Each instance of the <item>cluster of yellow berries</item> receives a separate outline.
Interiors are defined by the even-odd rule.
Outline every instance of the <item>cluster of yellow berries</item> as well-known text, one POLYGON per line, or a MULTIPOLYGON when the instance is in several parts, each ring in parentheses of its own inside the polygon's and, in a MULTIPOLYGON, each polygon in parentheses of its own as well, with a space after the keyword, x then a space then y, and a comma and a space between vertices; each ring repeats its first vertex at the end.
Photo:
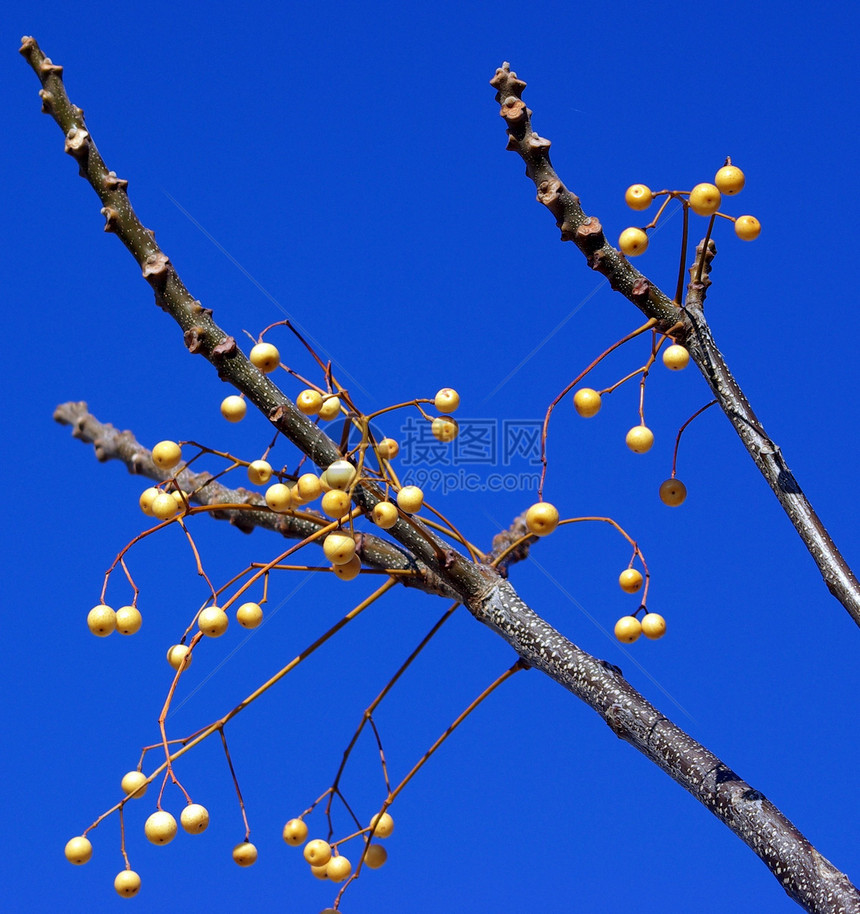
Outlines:
POLYGON ((616 623, 614 630, 616 638, 623 643, 634 643, 643 633, 648 638, 654 640, 661 638, 666 632, 666 620, 659 614, 648 612, 643 617, 641 621, 633 615, 622 616, 616 623))
MULTIPOLYGON (((304 844, 303 856, 315 878, 339 883, 345 881, 352 873, 352 862, 325 839, 308 839, 308 827, 301 818, 293 818, 286 823, 283 830, 283 839, 290 846, 297 847, 304 844)), ((393 833, 395 823, 390 815, 386 812, 372 817, 368 831, 374 838, 385 839, 393 833)), ((387 851, 383 845, 371 843, 366 846, 364 857, 364 864, 373 870, 380 867, 387 861, 387 851)))
MULTIPOLYGON (((576 411, 582 418, 592 418, 600 411, 602 404, 601 393, 591 388, 580 388, 574 393, 573 402, 576 411)), ((647 426, 640 424, 631 428, 627 433, 625 439, 627 447, 634 453, 643 454, 649 452, 654 443, 654 434, 647 426)), ((666 505, 674 507, 681 505, 686 497, 686 486, 674 476, 662 483, 659 489, 659 497, 666 505)), ((662 356, 663 363, 670 370, 677 371, 686 368, 690 360, 689 350, 679 344, 672 344, 664 349, 662 356)))
MULTIPOLYGON (((285 513, 320 499, 323 514, 342 523, 350 514, 352 489, 358 481, 356 466, 347 459, 336 460, 320 473, 304 473, 292 482, 272 481, 282 477, 265 458, 247 464, 247 477, 253 485, 266 486, 264 497, 267 508, 276 513, 285 513)), ((303 853, 315 877, 338 883, 346 880, 352 873, 352 863, 334 846, 320 838, 306 842, 303 853)), ((327 534, 321 544, 335 574, 347 581, 357 576, 362 568, 354 537, 348 529, 342 527, 327 534)), ((397 485, 393 499, 378 502, 370 514, 371 521, 383 530, 392 528, 402 515, 413 515, 423 509, 424 493, 417 485, 397 485)), ((165 491, 159 486, 148 487, 138 498, 143 514, 164 522, 187 510, 189 495, 178 488, 175 477, 168 482, 176 491, 165 491)), ((130 635, 141 627, 141 614, 134 605, 115 610, 100 602, 87 614, 88 629, 102 637, 116 630, 130 635)), ((451 442, 458 435, 458 424, 450 415, 457 410, 461 399, 455 390, 443 387, 432 401, 440 415, 430 418, 432 434, 441 442, 451 442)), ((329 421, 348 411, 337 395, 306 388, 296 398, 297 408, 305 415, 329 421)), ((387 812, 371 818, 363 862, 374 870, 387 861, 386 847, 369 841, 390 836, 395 824, 387 812)), ((161 846, 170 843, 179 831, 176 819, 171 813, 158 808, 146 821, 143 831, 150 842, 161 846)), ((204 636, 216 639, 225 633, 230 623, 225 609, 211 604, 198 612, 197 627, 204 636)), ((175 441, 163 440, 152 449, 152 460, 159 469, 170 472, 182 464, 182 447, 175 441)), ((280 364, 280 354, 274 345, 260 342, 251 349, 250 360, 263 374, 273 372, 280 364)), ((186 832, 197 834, 208 828, 209 814, 205 807, 191 802, 181 813, 179 823, 186 832)), ((65 847, 65 857, 74 864, 86 864, 92 856, 92 844, 85 835, 72 838, 65 847)), ((392 438, 383 438, 373 448, 380 460, 381 479, 392 483, 386 464, 397 457, 400 445, 392 438)), ((247 629, 257 628, 263 621, 263 608, 256 602, 244 602, 235 612, 236 622, 247 629)), ((141 877, 129 867, 118 874, 114 884, 118 895, 131 898, 140 891, 141 877)), ((248 405, 242 396, 231 395, 223 399, 220 409, 225 420, 236 423, 245 417, 248 405)), ((129 798, 140 798, 147 790, 147 777, 140 771, 130 771, 122 778, 122 788, 129 798)), ((192 661, 191 647, 180 642, 167 649, 167 661, 174 670, 186 669, 192 661)), ((301 819, 291 819, 284 828, 283 839, 290 845, 304 844, 309 830, 301 819)), ((257 847, 245 840, 232 849, 234 862, 247 867, 257 861, 257 847)))
MULTIPOLYGON (((614 632, 617 639, 623 643, 633 643, 644 633, 648 639, 656 640, 662 637, 666 630, 666 621, 660 614, 646 612, 641 622, 633 615, 622 616, 615 625, 614 632)), ((624 592, 630 594, 635 594, 641 589, 643 582, 643 575, 635 568, 626 568, 619 576, 619 585, 624 592)))
MULTIPOLYGON (((144 825, 145 836, 154 845, 165 845, 171 842, 179 831, 175 817, 167 811, 158 809, 148 817, 144 825)), ((180 821, 183 830, 190 834, 201 834, 209 825, 209 812, 203 805, 189 802, 181 812, 180 821)), ((90 840, 84 835, 71 838, 65 845, 65 857, 74 865, 83 865, 91 859, 93 850, 90 840)), ((121 781, 122 791, 131 799, 139 799, 146 793, 148 779, 139 769, 126 772, 121 781)), ((119 872, 114 881, 114 888, 121 897, 134 897, 141 887, 141 877, 134 871, 128 868, 119 872)), ((233 858, 239 865, 246 866, 254 862, 257 856, 256 848, 248 842, 242 842, 233 849, 233 858)))
MULTIPOLYGON (((632 184, 625 193, 625 200, 629 207, 636 211, 645 211, 656 197, 664 195, 681 199, 697 215, 710 216, 718 214, 723 195, 730 196, 738 194, 744 188, 745 176, 741 169, 728 163, 717 171, 713 183, 699 183, 689 193, 666 191, 654 192, 644 184, 632 184)), ((643 254, 648 246, 647 229, 656 224, 656 220, 646 228, 630 227, 622 232, 619 238, 619 249, 628 257, 643 254)), ((734 221, 735 233, 741 240, 752 241, 759 236, 761 229, 758 219, 750 215, 743 215, 737 218, 727 217, 734 221)))
MULTIPOLYGON (((266 505, 274 512, 283 513, 308 504, 322 495, 321 509, 329 517, 340 521, 348 514, 351 502, 349 493, 356 480, 356 469, 349 461, 342 459, 334 462, 318 476, 314 473, 302 474, 293 485, 277 482, 268 487, 265 494, 266 505)), ((417 486, 408 485, 398 488, 396 502, 384 501, 377 504, 371 514, 372 521, 383 529, 391 529, 399 519, 398 509, 406 514, 417 514, 423 506, 423 491, 417 486)), ((437 440, 446 443, 453 441, 459 433, 458 423, 450 416, 460 405, 459 393, 451 388, 441 388, 434 398, 434 406, 442 414, 431 420, 431 432, 437 440)), ((355 577, 360 571, 360 562, 347 540, 353 538, 339 531, 329 535, 324 542, 324 550, 338 576, 347 580, 355 577)), ((308 388, 300 392, 296 398, 296 406, 304 415, 330 421, 338 417, 345 409, 339 396, 308 388)), ((280 356, 276 347, 269 343, 258 343, 250 350, 250 360, 262 373, 270 373, 280 366, 280 356)), ((246 415, 246 402, 241 396, 230 395, 221 402, 221 413, 228 421, 239 422, 246 415)), ((273 474, 273 469, 266 460, 257 460, 248 465, 249 480, 256 485, 267 485, 273 474)), ((384 438, 376 445, 376 452, 382 461, 390 461, 399 454, 399 444, 394 439, 384 438)))
MULTIPOLYGON (((459 406, 460 400, 458 393, 449 387, 439 391, 434 399, 434 405, 442 415, 434 418, 431 423, 431 433, 440 441, 446 443, 454 440, 459 432, 458 424, 449 414, 455 412, 459 406)), ((296 405, 300 412, 309 417, 318 417, 324 421, 333 421, 343 412, 343 406, 340 397, 334 394, 324 394, 317 390, 305 389, 296 397, 296 405)), ((249 355, 250 361, 264 374, 271 373, 281 365, 278 348, 270 343, 260 342, 253 347, 249 355)), ((246 414, 246 402, 241 396, 232 395, 222 400, 221 413, 229 422, 240 422, 246 414)))
MULTIPOLYGON (((272 481, 275 471, 266 459, 257 459, 247 465, 248 480, 254 485, 267 486, 264 496, 267 507, 275 513, 285 513, 309 504, 321 496, 321 510, 328 517, 341 522, 349 515, 351 504, 350 491, 357 481, 356 467, 346 459, 336 460, 318 475, 312 472, 302 474, 293 483, 272 481)), ((339 529, 328 534, 323 541, 323 550, 336 576, 344 580, 353 580, 361 572, 361 560, 356 554, 356 540, 349 530, 339 529)), ((403 485, 398 488, 393 500, 380 501, 371 511, 370 520, 381 529, 391 529, 401 516, 417 514, 423 508, 424 492, 416 485, 403 485)), ((94 634, 105 637, 115 630, 130 635, 139 629, 142 620, 136 607, 126 606, 116 611, 100 603, 88 613, 87 625, 94 634)), ((140 494, 139 505, 145 515, 165 522, 187 509, 189 495, 178 489, 168 492, 151 485, 140 494)), ((441 441, 450 442, 458 433, 457 422, 450 415, 459 407, 460 397, 454 389, 442 387, 434 398, 434 405, 441 415, 432 420, 433 434, 441 441)), ((316 390, 306 389, 296 398, 299 409, 306 415, 332 418, 342 410, 340 398, 333 395, 325 397, 316 390)), ((229 621, 226 612, 213 604, 201 610, 197 618, 198 628, 207 637, 219 637, 228 629, 229 621)), ((177 442, 165 439, 154 446, 151 453, 155 465, 166 471, 179 467, 183 451, 177 442)), ((279 351, 272 344, 258 343, 251 351, 251 363, 267 374, 280 365, 279 351)), ((236 611, 236 620, 243 628, 254 629, 262 623, 264 613, 258 603, 245 602, 236 611)), ((246 402, 241 396, 230 395, 222 401, 221 412, 228 421, 239 422, 246 414, 246 402)), ((375 447, 385 475, 385 464, 398 456, 400 446, 395 439, 383 438, 375 447)), ((189 647, 177 643, 168 650, 168 662, 176 670, 191 663, 189 647)))
MULTIPOLYGON (((144 514, 162 521, 169 520, 186 509, 188 495, 177 488, 169 492, 153 486, 146 489, 141 493, 139 500, 140 507, 144 514)), ((153 463, 162 470, 170 470, 178 466, 182 458, 181 446, 172 440, 165 440, 156 444, 151 451, 153 463)))
MULTIPOLYGON (((615 634, 619 641, 632 644, 643 632, 649 639, 659 639, 666 631, 665 619, 657 613, 647 613, 641 623, 633 616, 624 616, 616 623, 615 634)), ((529 533, 540 537, 550 535, 559 525, 559 513, 556 507, 548 502, 538 502, 529 507, 525 516, 525 522, 529 533)), ((640 590, 644 580, 641 572, 633 568, 626 568, 619 576, 619 585, 625 593, 634 594, 640 590)))
MULTIPOLYGON (((351 861, 329 842, 319 838, 308 840, 308 827, 301 818, 292 818, 283 828, 283 839, 290 846, 304 846, 303 855, 310 868, 312 875, 319 879, 339 883, 349 878, 353 869, 351 861)), ((390 837, 394 829, 394 821, 390 814, 386 812, 373 816, 366 831, 369 835, 364 853, 364 864, 374 870, 386 864, 388 854, 385 847, 377 843, 369 843, 371 838, 382 839, 390 837)), ((148 817, 144 825, 145 836, 153 844, 161 846, 169 844, 177 835, 179 827, 175 817, 166 810, 158 809, 148 817)), ((208 810, 200 804, 190 803, 182 810, 179 823, 188 834, 199 834, 207 829, 210 819, 208 810)), ((91 859, 93 850, 90 840, 83 835, 70 839, 65 845, 65 855, 68 861, 76 865, 83 865, 91 859)), ((140 770, 127 772, 121 782, 122 789, 129 798, 138 799, 146 793, 148 779, 140 770)), ((141 885, 140 876, 130 868, 118 873, 114 883, 117 893, 123 897, 131 897, 137 894, 141 885)), ((256 845, 244 840, 232 849, 232 858, 239 866, 248 867, 256 862, 258 854, 256 845)))
POLYGON ((105 637, 116 631, 124 635, 132 635, 140 629, 142 622, 142 616, 138 609, 132 605, 123 606, 116 610, 105 604, 98 604, 90 610, 87 616, 87 626, 92 633, 99 637, 105 637))

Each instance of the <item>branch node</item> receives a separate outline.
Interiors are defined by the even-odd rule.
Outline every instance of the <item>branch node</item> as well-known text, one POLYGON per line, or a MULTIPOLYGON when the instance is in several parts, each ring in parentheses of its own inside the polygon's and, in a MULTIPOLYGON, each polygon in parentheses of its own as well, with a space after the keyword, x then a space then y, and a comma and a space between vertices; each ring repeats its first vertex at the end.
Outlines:
POLYGON ((212 350, 211 355, 216 358, 222 358, 232 354, 238 350, 238 346, 236 341, 233 337, 228 335, 223 338, 212 350))
POLYGON ((509 62, 506 61, 501 68, 497 68, 495 75, 490 81, 491 86, 500 91, 505 87, 519 94, 526 88, 526 82, 518 79, 516 73, 510 70, 509 62))
POLYGON ((526 142, 530 150, 543 155, 547 154, 551 146, 551 141, 541 137, 535 133, 532 133, 528 138, 526 142))
POLYGON ((128 182, 126 179, 118 178, 115 172, 111 171, 104 179, 104 185, 107 190, 127 190, 128 182))
MULTIPOLYGON (((595 217, 587 217, 576 229, 574 235, 574 239, 581 250, 588 255, 605 245, 605 238, 600 221, 595 217)), ((567 234, 570 235, 570 227, 568 223, 562 223, 562 230, 563 240, 569 240, 565 236, 565 230, 567 226, 567 234)))
POLYGON ((72 156, 83 165, 88 155, 91 141, 89 133, 86 129, 72 126, 66 134, 64 149, 66 153, 72 156))
POLYGON ((148 255, 143 264, 142 275, 152 286, 160 289, 164 287, 169 270, 170 261, 166 254, 159 250, 148 255))
POLYGON ((502 104, 500 111, 500 116, 504 118, 510 125, 516 125, 523 121, 526 116, 526 106, 523 101, 512 96, 508 96, 502 104))
POLYGON ((643 277, 639 277, 633 284, 631 291, 631 296, 638 302, 644 303, 648 298, 651 287, 649 281, 643 277))
POLYGON ((41 89, 38 94, 42 100, 42 113, 53 114, 55 98, 53 93, 45 89, 41 89))
POLYGON ((553 179, 542 181, 538 186, 537 200, 548 208, 558 218, 563 211, 563 202, 560 198, 565 190, 563 183, 557 177, 553 179))
POLYGON ((187 349, 193 354, 198 354, 204 351, 204 344, 205 332, 204 328, 198 326, 194 326, 185 331, 184 336, 184 343, 187 349))
POLYGON ((114 207, 106 206, 101 209, 101 214, 105 216, 105 221, 104 232, 115 233, 117 230, 117 226, 119 219, 119 212, 114 207))
MULTIPOLYGON (((55 74, 58 76, 62 76, 63 70, 63 66, 54 64, 50 58, 45 57, 39 67, 40 72, 46 75, 55 74)), ((21 52, 24 53, 24 48, 22 45, 21 52)), ((28 39, 34 44, 33 39, 28 39)))

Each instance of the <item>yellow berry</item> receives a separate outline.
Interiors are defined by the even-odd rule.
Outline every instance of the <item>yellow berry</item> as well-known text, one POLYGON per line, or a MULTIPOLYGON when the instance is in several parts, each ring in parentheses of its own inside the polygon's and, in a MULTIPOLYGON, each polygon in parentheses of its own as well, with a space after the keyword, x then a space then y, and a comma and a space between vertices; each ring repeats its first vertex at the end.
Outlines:
POLYGON ((633 643, 639 638, 642 632, 642 627, 638 619, 628 615, 620 618, 615 625, 614 632, 617 639, 623 643, 633 643))
POLYGON ((188 646, 183 644, 177 644, 172 646, 168 649, 167 656, 168 663, 173 669, 178 670, 187 656, 188 658, 185 664, 186 669, 191 664, 193 657, 189 654, 190 650, 188 646))
POLYGON ((121 788, 128 796, 138 799, 145 795, 147 788, 146 777, 141 771, 133 770, 126 773, 121 780, 121 788))
POLYGON ((629 186, 625 194, 625 201, 630 208, 637 211, 641 211, 647 209, 650 205, 653 198, 653 194, 649 187, 643 184, 636 184, 629 186))
POLYGON ((380 457, 389 460, 396 458, 399 452, 399 446, 398 442, 390 438, 384 438, 378 443, 377 448, 380 457))
POLYGON ((324 513, 331 518, 338 519, 347 514, 350 508, 351 502, 349 495, 345 491, 337 490, 331 490, 323 495, 321 506, 324 513))
POLYGON ((456 411, 460 403, 460 398, 458 392, 450 388, 443 388, 438 391, 434 399, 434 406, 439 412, 448 414, 456 411))
POLYGON ((370 844, 367 849, 365 857, 365 864, 370 868, 375 869, 380 867, 387 861, 387 850, 383 845, 377 844, 370 844))
POLYGON ((198 626, 200 630, 205 636, 214 638, 222 636, 227 629, 229 624, 229 620, 224 610, 216 606, 211 606, 202 610, 198 617, 198 626))
POLYGON ((648 248, 648 237, 645 231, 640 228, 630 227, 623 231, 619 237, 619 247, 623 254, 629 257, 641 255, 648 248))
POLYGON ((624 592, 632 594, 637 592, 642 587, 643 581, 643 575, 636 569, 628 568, 619 575, 619 585, 624 592))
POLYGON ((552 503, 539 502, 532 505, 526 512, 526 525, 530 533, 539 536, 547 536, 555 530, 559 521, 559 512, 552 503))
POLYGON ((361 561, 358 556, 354 556, 348 562, 341 564, 333 564, 333 571, 336 576, 343 580, 352 580, 359 575, 361 568, 361 561))
POLYGON ((295 508, 303 506, 306 503, 299 490, 296 484, 291 489, 291 502, 293 507, 295 508))
POLYGON ((396 506, 390 502, 379 502, 374 507, 371 513, 371 519, 375 524, 383 529, 390 529, 397 521, 399 514, 396 506))
POLYGON ((264 485, 268 483, 272 475, 272 466, 265 460, 260 459, 250 463, 247 469, 247 474, 251 483, 257 485, 264 485))
POLYGON ((312 866, 310 867, 312 875, 316 878, 320 880, 328 880, 327 865, 323 865, 319 866, 312 866))
POLYGON ((581 388, 575 392, 573 400, 575 409, 580 416, 586 418, 590 418, 596 415, 600 410, 602 403, 600 394, 592 388, 581 388))
POLYGON ((686 498, 686 487, 681 481, 673 477, 664 481, 660 486, 659 491, 659 497, 666 505, 674 507, 682 504, 686 498))
POLYGON ((374 815, 371 819, 370 824, 374 837, 381 838, 387 838, 393 833, 394 827, 394 823, 393 819, 389 813, 386 812, 374 815))
POLYGON ((726 165, 719 169, 716 174, 714 182, 722 194, 729 195, 734 195, 740 192, 743 188, 745 184, 745 175, 741 169, 733 165, 726 165))
POLYGON ((270 373, 276 369, 280 363, 280 355, 278 349, 273 345, 269 343, 258 343, 252 349, 250 353, 250 361, 263 373, 270 373))
POLYGON ((313 416, 319 413, 323 404, 323 399, 321 394, 317 391, 310 389, 306 389, 301 392, 296 399, 296 404, 300 412, 308 416, 313 416))
POLYGON ((326 556, 334 565, 345 565, 351 561, 355 553, 355 541, 349 534, 335 532, 329 534, 325 539, 323 543, 323 549, 326 556))
POLYGON ((137 608, 133 606, 123 606, 116 611, 115 622, 117 631, 124 635, 130 635, 135 633, 140 629, 142 622, 141 614, 137 608))
POLYGON ((152 515, 158 519, 163 521, 174 517, 177 513, 178 509, 176 501, 170 493, 161 491, 153 500, 151 504, 152 515))
POLYGON ((130 898, 136 895, 140 889, 141 885, 141 877, 133 870, 128 869, 122 871, 115 877, 114 884, 115 891, 122 897, 130 898))
POLYGON ((86 863, 91 859, 92 853, 92 846, 90 840, 83 836, 78 836, 71 839, 66 843, 64 851, 66 859, 70 862, 76 865, 82 865, 86 863))
POLYGON ((351 862, 344 855, 339 855, 331 858, 328 862, 326 869, 328 878, 335 883, 339 883, 348 878, 352 870, 351 862))
POLYGON ((316 499, 322 494, 322 490, 319 476, 314 473, 304 473, 297 479, 296 486, 305 504, 316 499))
POLYGON ((690 359, 689 351, 683 346, 678 344, 674 344, 669 346, 663 351, 662 358, 664 365, 671 370, 682 370, 687 367, 690 359))
POLYGON ((151 453, 153 462, 160 468, 164 470, 170 469, 177 465, 181 459, 181 448, 176 442, 169 440, 165 440, 160 442, 154 446, 151 453))
POLYGON ((407 514, 413 514, 419 512, 423 504, 424 493, 419 487, 412 485, 408 485, 401 488, 398 492, 396 498, 399 508, 407 514))
POLYGON ((431 432, 434 437, 441 442, 448 443, 454 440, 457 436, 459 432, 459 427, 457 421, 448 416, 441 416, 433 419, 431 426, 431 432))
POLYGON ((208 827, 210 818, 208 810, 203 805, 192 803, 186 806, 182 811, 180 817, 180 821, 183 828, 187 833, 194 834, 202 833, 208 827))
POLYGON ((650 450, 654 442, 654 435, 648 427, 643 425, 638 425, 630 429, 626 436, 626 443, 629 449, 635 453, 642 454, 650 450))
POLYGON ((735 233, 741 240, 750 241, 755 240, 759 236, 761 229, 761 225, 758 219, 749 215, 745 215, 737 218, 735 222, 735 233))
POLYGON ((356 474, 355 467, 346 460, 340 459, 335 461, 326 469, 325 474, 327 484, 333 489, 345 490, 348 489, 356 474))
POLYGON ((139 504, 143 513, 148 516, 153 516, 152 508, 152 504, 155 498, 160 494, 160 490, 155 487, 149 487, 141 493, 139 500, 139 504))
POLYGON ((234 862, 243 867, 247 867, 252 865, 257 861, 258 853, 256 846, 249 842, 243 842, 233 847, 232 855, 234 862))
POLYGON ((286 843, 291 846, 298 846, 304 842, 307 837, 308 832, 308 828, 302 819, 297 818, 293 818, 286 823, 283 830, 283 838, 286 843))
POLYGON ((710 216, 718 211, 721 201, 721 195, 719 190, 714 184, 706 183, 701 183, 694 187, 689 196, 689 200, 690 208, 697 214, 703 216, 710 216))
POLYGON ((220 406, 220 410, 223 417, 229 422, 236 423, 240 421, 245 417, 247 410, 247 406, 246 402, 241 396, 235 395, 230 395, 223 400, 220 406))
POLYGON ((643 618, 641 624, 641 628, 644 635, 651 640, 655 640, 660 638, 665 634, 666 628, 666 624, 665 620, 661 615, 654 613, 647 613, 643 618))
POLYGON ((337 396, 333 396, 324 400, 320 407, 318 414, 323 421, 332 421, 340 414, 341 408, 341 401, 337 396))
POLYGON ((292 493, 290 487, 282 483, 275 483, 266 490, 265 497, 266 503, 271 510, 277 513, 283 513, 289 510, 292 504, 292 493))
POLYGON ((169 493, 174 500, 177 512, 184 512, 190 497, 188 493, 181 490, 174 490, 169 493))
POLYGON ((325 841, 321 839, 313 839, 306 844, 303 850, 304 859, 312 866, 318 867, 325 866, 331 858, 332 854, 330 845, 325 841))
POLYGON ((146 836, 151 843, 158 845, 165 845, 171 842, 176 835, 178 828, 175 818, 169 812, 162 810, 158 810, 149 816, 145 823, 144 829, 146 836))
POLYGON ((238 623, 244 628, 251 629, 258 627, 261 623, 263 619, 263 611, 259 604, 255 602, 245 602, 236 610, 236 618, 238 623))
POLYGON ((90 631, 98 637, 105 637, 111 634, 116 628, 116 614, 112 608, 103 604, 99 604, 90 610, 87 617, 87 624, 90 631))

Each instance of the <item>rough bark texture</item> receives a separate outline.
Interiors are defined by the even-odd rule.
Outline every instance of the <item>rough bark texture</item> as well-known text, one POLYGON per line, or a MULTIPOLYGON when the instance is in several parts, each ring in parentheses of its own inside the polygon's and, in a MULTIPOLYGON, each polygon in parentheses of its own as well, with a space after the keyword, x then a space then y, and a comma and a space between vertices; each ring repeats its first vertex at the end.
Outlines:
MULTIPOLYGON (((860 912, 860 895, 845 875, 825 860, 778 810, 712 754, 662 715, 624 679, 618 668, 588 655, 542 620, 496 571, 469 561, 417 521, 403 519, 389 532, 455 594, 478 620, 500 634, 528 665, 547 674, 596 710, 619 737, 626 740, 687 789, 750 846, 770 868, 789 895, 810 911, 825 914, 860 912)), ((151 233, 141 226, 128 201, 125 185, 108 171, 85 127, 81 110, 70 104, 61 80, 61 69, 44 56, 33 39, 25 37, 21 50, 42 81, 43 108, 58 121, 66 136, 66 150, 78 160, 81 171, 102 199, 107 231, 115 231, 134 256, 155 293, 156 300, 182 327, 187 348, 203 355, 317 465, 326 466, 340 455, 337 446, 304 417, 278 388, 247 361, 232 338, 216 325, 210 312, 192 298, 151 233)), ((512 135, 512 149, 525 142, 541 181, 543 202, 558 213, 563 232, 591 250, 592 265, 603 264, 612 284, 633 300, 645 300, 661 321, 674 324, 680 310, 602 240, 602 232, 582 216, 575 198, 559 185, 543 186, 551 178, 546 142, 527 130, 519 140, 512 135)), ((524 86, 504 67, 493 82, 516 89, 517 99, 505 94, 503 107, 510 124, 528 124, 528 114, 518 96, 524 86)), ((381 495, 374 485, 358 487, 354 501, 367 511, 381 495)), ((141 463, 131 448, 127 462, 141 463)), ((78 414, 78 429, 83 430, 88 422, 78 414)), ((104 439, 97 449, 106 455, 104 439)))

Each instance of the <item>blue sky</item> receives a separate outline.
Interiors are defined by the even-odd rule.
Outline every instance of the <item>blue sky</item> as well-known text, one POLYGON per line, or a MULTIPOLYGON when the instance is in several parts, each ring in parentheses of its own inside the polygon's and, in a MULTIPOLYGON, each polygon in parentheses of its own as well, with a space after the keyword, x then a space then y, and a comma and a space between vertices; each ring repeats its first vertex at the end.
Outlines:
MULTIPOLYGON (((4 759, 8 838, 1 865, 11 911, 230 910, 317 912, 334 898, 280 839, 281 826, 326 789, 364 708, 446 606, 418 593, 393 593, 228 727, 228 737, 261 859, 246 871, 229 860, 244 831, 223 757, 214 742, 185 757, 182 782, 213 815, 208 832, 155 849, 142 835, 150 797, 127 811, 128 852, 144 883, 138 901, 120 901, 111 885, 122 864, 115 818, 94 831, 94 860, 79 869, 64 862, 62 845, 117 800, 119 779, 157 737, 156 719, 170 681, 163 650, 177 639, 205 595, 182 537, 172 529, 131 553, 145 624, 134 638, 93 639, 84 623, 115 553, 144 527, 135 503, 143 484, 116 464, 102 465, 50 417, 57 402, 85 398, 97 417, 133 431, 144 444, 175 437, 256 458, 272 437, 261 416, 230 427, 217 412, 226 389, 206 363, 190 356, 121 244, 104 232, 97 199, 64 152, 57 125, 39 113, 38 82, 16 50, 27 33, 59 64, 107 163, 129 181, 132 201, 194 294, 237 339, 290 315, 318 342, 367 412, 451 385, 462 394, 461 422, 497 432, 541 419, 550 400, 601 351, 642 321, 559 237, 506 141, 488 80, 504 59, 525 79, 536 131, 552 140, 554 166, 612 237, 639 218, 622 201, 629 183, 684 189, 711 178, 727 154, 747 173, 747 187, 725 210, 761 219, 761 239, 744 245, 722 224, 706 314, 734 373, 849 562, 857 566, 857 311, 849 281, 855 267, 856 105, 858 13, 848 7, 721 4, 529 4, 248 4, 106 4, 97 0, 6 12, 0 61, 6 112, 3 242, 7 253, 6 362, 11 450, 1 451, 12 504, 7 514, 4 759)), ((649 455, 633 456, 622 442, 638 408, 636 385, 620 388, 593 421, 577 419, 568 400, 552 420, 546 495, 566 516, 611 515, 638 539, 652 571, 650 606, 669 621, 665 640, 622 647, 609 634, 616 618, 635 606, 615 583, 629 549, 607 526, 572 525, 540 543, 511 576, 528 603, 584 649, 621 667, 637 689, 775 803, 837 867, 860 879, 856 769, 857 627, 834 599, 724 417, 711 409, 685 432, 678 469, 690 495, 680 510, 658 502, 678 426, 710 398, 695 372, 653 371, 645 408, 657 442, 649 455)), ((509 681, 464 724, 396 802, 388 864, 352 886, 341 907, 348 914, 407 905, 412 912, 513 910, 554 905, 613 912, 796 910, 758 859, 677 785, 615 736, 589 709, 535 671, 509 681)), ((351 584, 287 574, 272 582, 267 624, 248 640, 236 624, 195 663, 170 726, 176 735, 192 732, 231 707, 373 589, 363 578, 351 584)), ((465 705, 512 662, 511 649, 461 610, 377 713, 393 778, 402 775, 465 705)), ((428 488, 428 498, 482 547, 535 499, 529 453, 474 464, 407 462, 402 471, 428 488), (485 491, 492 472, 503 474, 512 491, 485 491)), ((199 519, 193 529, 209 572, 223 582, 247 563, 278 554, 280 541, 199 519)), ((365 742, 346 780, 350 799, 368 816, 384 798, 374 744, 365 742)), ((671 215, 637 266, 672 291, 681 219, 671 215)), ((593 384, 604 388, 643 362, 645 345, 632 343, 599 369, 593 384)), ((285 360, 307 374, 312 364, 284 335, 276 338, 285 360)), ((168 787, 164 807, 179 813, 182 796, 168 787)), ((116 580, 108 601, 125 603, 129 592, 116 580)), ((405 415, 385 431, 406 436, 405 415)))

